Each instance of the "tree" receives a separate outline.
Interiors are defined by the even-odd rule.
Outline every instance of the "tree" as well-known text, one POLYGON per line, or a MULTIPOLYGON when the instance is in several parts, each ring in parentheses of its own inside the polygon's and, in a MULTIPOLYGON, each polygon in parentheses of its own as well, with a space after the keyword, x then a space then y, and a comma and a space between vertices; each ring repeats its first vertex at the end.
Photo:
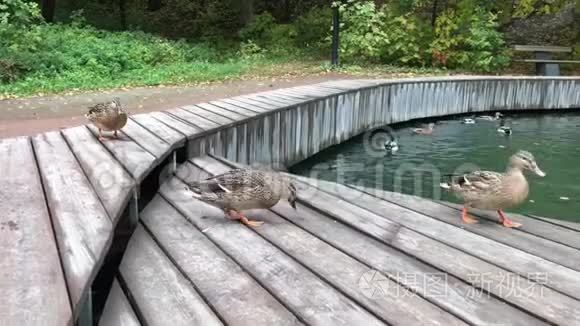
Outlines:
POLYGON ((162 5, 163 5, 161 0, 148 0, 148 10, 151 11, 156 11, 160 9, 161 9, 162 5))
POLYGON ((56 2, 56 0, 41 0, 41 13, 45 21, 49 23, 54 21, 54 17, 56 2))

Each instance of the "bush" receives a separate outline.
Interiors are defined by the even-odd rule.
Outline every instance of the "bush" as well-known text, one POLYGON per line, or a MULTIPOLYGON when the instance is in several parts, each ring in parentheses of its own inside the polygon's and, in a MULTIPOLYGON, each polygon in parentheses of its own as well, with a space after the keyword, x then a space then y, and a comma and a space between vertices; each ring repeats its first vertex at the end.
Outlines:
POLYGON ((390 64, 397 64, 405 66, 416 66, 423 67, 429 60, 429 53, 428 44, 431 42, 429 26, 412 15, 392 16, 387 14, 387 23, 385 24, 386 44, 383 49, 381 56, 382 62, 390 64))
POLYGON ((272 30, 276 25, 274 17, 268 12, 263 13, 255 16, 253 20, 246 26, 240 30, 239 35, 242 41, 246 41, 251 40, 258 43, 262 45, 270 44, 272 40, 272 30))
POLYGON ((312 8, 305 14, 297 18, 294 24, 296 35, 296 42, 297 46, 314 50, 319 51, 325 50, 329 48, 329 44, 328 39, 331 33, 332 19, 332 12, 331 8, 326 7, 324 8, 312 8))

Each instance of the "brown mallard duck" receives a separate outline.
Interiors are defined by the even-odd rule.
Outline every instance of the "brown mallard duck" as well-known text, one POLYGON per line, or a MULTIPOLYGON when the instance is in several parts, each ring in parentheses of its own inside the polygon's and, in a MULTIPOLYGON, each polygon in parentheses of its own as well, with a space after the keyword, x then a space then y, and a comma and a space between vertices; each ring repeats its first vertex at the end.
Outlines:
POLYGON ((532 171, 543 178, 545 174, 538 166, 533 155, 529 152, 525 151, 519 151, 510 157, 506 172, 502 173, 487 171, 476 171, 460 176, 452 176, 450 182, 441 184, 442 188, 448 189, 464 201, 464 207, 462 211, 462 220, 467 224, 477 223, 477 220, 468 215, 468 208, 475 208, 489 210, 497 210, 500 217, 500 222, 506 227, 518 227, 522 224, 513 222, 506 217, 503 210, 507 208, 514 207, 522 203, 527 197, 529 193, 529 185, 523 173, 524 170, 532 171))
POLYGON ((429 123, 426 128, 416 128, 412 130, 413 133, 421 135, 430 135, 433 133, 434 129, 435 123, 429 123))
POLYGON ((118 137, 117 131, 122 129, 127 124, 128 114, 125 109, 121 106, 119 98, 114 98, 112 102, 104 103, 99 103, 89 108, 89 112, 84 116, 95 125, 99 130, 99 140, 104 140, 102 134, 102 130, 109 131, 113 131, 115 137, 118 137))
POLYGON ((291 206, 296 210, 296 203, 297 198, 295 185, 289 179, 274 171, 267 171, 247 169, 235 169, 225 173, 211 177, 200 182, 189 183, 187 189, 193 192, 193 197, 224 210, 226 216, 232 219, 240 220, 243 224, 255 227, 263 224, 263 222, 250 220, 240 211, 251 209, 267 209, 272 207, 278 203, 282 198, 287 199, 291 206))

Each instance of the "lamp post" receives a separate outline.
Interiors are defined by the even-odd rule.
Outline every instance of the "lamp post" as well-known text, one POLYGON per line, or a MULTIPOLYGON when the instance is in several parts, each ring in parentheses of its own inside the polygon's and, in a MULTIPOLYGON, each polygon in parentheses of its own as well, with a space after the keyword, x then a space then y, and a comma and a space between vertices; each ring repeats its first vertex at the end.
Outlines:
POLYGON ((333 23, 332 44, 332 48, 331 63, 334 67, 339 65, 339 51, 338 53, 339 45, 339 30, 340 26, 339 21, 339 9, 338 5, 334 5, 333 8, 333 23))

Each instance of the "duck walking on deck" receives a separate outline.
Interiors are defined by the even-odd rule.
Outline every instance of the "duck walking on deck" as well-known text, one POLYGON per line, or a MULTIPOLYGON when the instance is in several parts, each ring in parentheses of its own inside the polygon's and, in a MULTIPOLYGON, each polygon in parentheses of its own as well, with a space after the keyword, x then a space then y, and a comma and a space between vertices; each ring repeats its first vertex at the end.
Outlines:
POLYGON ((504 209, 516 206, 524 202, 529 193, 529 185, 523 173, 524 170, 532 171, 543 178, 545 174, 538 166, 533 155, 529 152, 525 151, 520 151, 510 157, 507 169, 505 173, 501 173, 488 171, 476 171, 460 176, 452 176, 450 182, 441 184, 442 188, 447 189, 454 193, 464 201, 464 207, 462 211, 462 220, 466 223, 470 224, 477 223, 477 220, 468 215, 468 208, 475 208, 487 210, 497 210, 500 217, 500 222, 506 227, 512 228, 521 226, 521 224, 513 222, 506 217, 503 211, 504 209))
POLYGON ((84 116, 95 125, 99 130, 99 140, 103 141, 102 130, 109 131, 113 131, 116 138, 118 138, 117 131, 122 129, 127 124, 128 114, 125 109, 121 106, 119 98, 115 98, 112 102, 106 103, 99 103, 94 106, 90 107, 88 113, 84 116))
POLYGON ((239 219, 243 224, 254 227, 260 226, 263 222, 250 220, 240 211, 251 209, 267 209, 272 207, 278 203, 283 198, 287 199, 290 205, 295 209, 297 197, 295 185, 288 179, 277 172, 245 169, 235 169, 228 172, 214 176, 202 181, 189 184, 187 189, 193 192, 194 197, 207 203, 223 209, 227 217, 231 219, 239 219))

